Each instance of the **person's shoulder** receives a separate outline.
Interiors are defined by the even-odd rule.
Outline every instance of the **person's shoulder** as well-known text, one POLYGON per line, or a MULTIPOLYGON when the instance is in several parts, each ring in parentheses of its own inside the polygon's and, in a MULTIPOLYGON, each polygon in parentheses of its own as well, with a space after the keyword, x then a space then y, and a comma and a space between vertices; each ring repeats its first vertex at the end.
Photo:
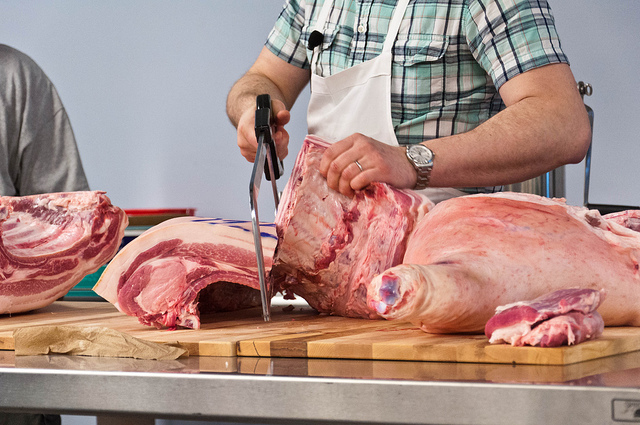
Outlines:
POLYGON ((19 50, 12 47, 4 44, 0 44, 0 62, 4 65, 14 63, 32 63, 33 61, 28 55, 24 53, 19 50))
POLYGON ((0 44, 0 63, 4 69, 17 71, 20 69, 36 70, 40 71, 40 68, 32 58, 20 50, 4 44, 0 44))
POLYGON ((44 72, 38 64, 27 54, 15 48, 4 44, 0 44, 0 71, 4 77, 9 75, 18 76, 20 80, 28 79, 34 81, 47 80, 44 72))

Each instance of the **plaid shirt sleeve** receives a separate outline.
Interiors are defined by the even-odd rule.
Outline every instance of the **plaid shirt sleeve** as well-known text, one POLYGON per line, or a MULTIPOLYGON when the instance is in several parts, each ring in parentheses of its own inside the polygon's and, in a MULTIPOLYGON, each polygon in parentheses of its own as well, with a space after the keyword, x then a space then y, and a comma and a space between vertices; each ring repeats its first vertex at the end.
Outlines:
POLYGON ((569 63, 561 48, 553 17, 548 4, 545 0, 477 0, 468 2, 467 16, 465 22, 467 40, 472 54, 489 75, 498 89, 511 78, 526 71, 552 63, 569 63))
POLYGON ((284 60, 298 67, 306 69, 310 68, 310 64, 307 55, 306 43, 304 43, 304 39, 303 30, 305 26, 305 0, 287 0, 282 11, 268 37, 265 46, 274 54, 284 60))

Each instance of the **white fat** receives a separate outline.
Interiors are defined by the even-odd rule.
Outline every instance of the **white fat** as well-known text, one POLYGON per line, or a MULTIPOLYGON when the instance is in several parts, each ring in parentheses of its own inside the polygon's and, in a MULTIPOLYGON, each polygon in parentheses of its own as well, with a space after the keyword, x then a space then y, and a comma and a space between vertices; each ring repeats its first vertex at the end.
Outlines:
POLYGON ((511 326, 497 329, 493 332, 489 341, 492 344, 503 342, 503 341, 512 345, 523 336, 531 331, 530 325, 523 323, 518 323, 511 326))
POLYGON ((566 325, 567 335, 567 339, 568 345, 573 345, 575 342, 575 335, 572 329, 571 324, 567 323, 566 325))
POLYGON ((495 311, 495 315, 509 309, 513 307, 528 305, 530 303, 528 302, 523 301, 520 301, 512 303, 496 307, 495 311))

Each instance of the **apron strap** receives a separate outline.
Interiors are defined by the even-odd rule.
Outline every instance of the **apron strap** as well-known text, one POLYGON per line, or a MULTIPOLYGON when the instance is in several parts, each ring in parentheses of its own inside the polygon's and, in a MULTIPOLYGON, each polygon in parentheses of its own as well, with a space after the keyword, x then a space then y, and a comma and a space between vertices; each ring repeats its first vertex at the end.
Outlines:
MULTIPOLYGON (((408 4, 410 0, 399 0, 399 1, 395 8, 383 46, 382 52, 391 52, 399 31, 400 26, 405 14, 408 4)), ((311 33, 317 31, 323 34, 333 4, 333 0, 326 0, 323 4, 321 11, 311 33)), ((312 54, 311 69, 315 70, 322 43, 320 45, 316 46, 312 54)))
MULTIPOLYGON (((324 35, 324 31, 329 14, 331 10, 333 4, 333 0, 325 0, 315 25, 310 33, 317 31, 324 35)), ((311 69, 313 73, 316 68, 316 64, 322 45, 322 41, 318 46, 315 46, 312 54, 311 69)))
POLYGON ((323 33, 327 20, 333 4, 333 0, 326 0, 323 5, 315 25, 313 28, 314 31, 318 31, 323 33))
POLYGON ((383 52, 391 52, 396 39, 399 32, 399 29, 409 2, 411 0, 399 0, 394 11, 392 19, 390 23, 383 47, 383 52))

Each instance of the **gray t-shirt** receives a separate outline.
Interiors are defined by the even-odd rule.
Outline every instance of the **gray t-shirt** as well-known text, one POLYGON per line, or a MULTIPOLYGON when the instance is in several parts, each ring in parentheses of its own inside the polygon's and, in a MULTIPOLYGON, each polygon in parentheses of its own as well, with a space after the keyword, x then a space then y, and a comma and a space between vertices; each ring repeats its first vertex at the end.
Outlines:
POLYGON ((0 44, 0 195, 9 196, 22 196, 43 193, 88 190, 89 186, 82 165, 75 139, 68 116, 54 86, 39 66, 28 56, 8 46, 0 44))

